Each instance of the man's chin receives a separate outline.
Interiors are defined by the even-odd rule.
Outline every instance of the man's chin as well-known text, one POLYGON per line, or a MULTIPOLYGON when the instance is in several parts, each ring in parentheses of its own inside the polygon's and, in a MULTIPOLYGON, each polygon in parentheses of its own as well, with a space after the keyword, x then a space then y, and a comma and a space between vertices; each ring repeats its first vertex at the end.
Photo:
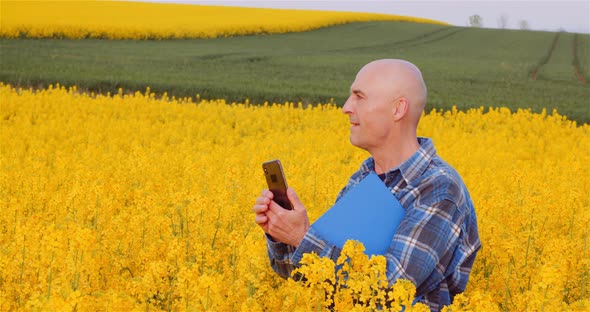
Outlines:
POLYGON ((364 145, 357 139, 351 135, 349 138, 350 143, 354 146, 362 149, 366 149, 362 146, 364 145))

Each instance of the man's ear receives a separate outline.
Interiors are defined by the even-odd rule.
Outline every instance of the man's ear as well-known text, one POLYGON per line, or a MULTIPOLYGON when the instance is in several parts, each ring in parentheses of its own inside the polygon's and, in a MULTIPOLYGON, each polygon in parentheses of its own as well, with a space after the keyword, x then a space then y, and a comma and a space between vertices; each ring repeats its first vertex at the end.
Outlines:
POLYGON ((393 116, 395 121, 399 121, 401 119, 406 115, 409 110, 409 104, 408 100, 404 97, 398 99, 394 106, 393 116))

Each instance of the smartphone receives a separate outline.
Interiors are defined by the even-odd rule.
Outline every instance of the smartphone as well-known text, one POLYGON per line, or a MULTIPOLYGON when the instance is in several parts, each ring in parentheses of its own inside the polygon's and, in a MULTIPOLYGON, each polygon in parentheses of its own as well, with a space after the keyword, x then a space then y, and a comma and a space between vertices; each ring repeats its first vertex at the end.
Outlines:
POLYGON ((267 182, 268 188, 273 194, 274 196, 273 200, 279 205, 283 208, 290 210, 293 209, 292 205, 289 200, 287 194, 287 184, 281 162, 277 159, 265 162, 262 165, 265 177, 267 182))

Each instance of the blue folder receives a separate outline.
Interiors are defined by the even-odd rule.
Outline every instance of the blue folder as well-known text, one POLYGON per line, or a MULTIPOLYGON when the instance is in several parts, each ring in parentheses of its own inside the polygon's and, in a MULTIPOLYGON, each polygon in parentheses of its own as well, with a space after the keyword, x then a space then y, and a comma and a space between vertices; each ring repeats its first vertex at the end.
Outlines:
POLYGON ((385 253, 390 244, 400 222, 405 214, 405 209, 375 173, 371 172, 349 191, 333 206, 317 220, 312 224, 312 228, 322 237, 341 248, 347 240, 356 240, 362 242, 365 247, 365 253, 369 255, 381 255, 385 253))

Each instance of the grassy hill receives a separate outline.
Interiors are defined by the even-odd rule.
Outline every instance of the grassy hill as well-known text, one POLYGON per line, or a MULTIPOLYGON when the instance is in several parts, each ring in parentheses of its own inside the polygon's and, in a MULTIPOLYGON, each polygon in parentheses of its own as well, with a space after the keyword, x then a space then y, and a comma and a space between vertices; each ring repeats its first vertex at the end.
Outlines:
POLYGON ((147 85, 155 92, 165 92, 178 96, 193 96, 198 93, 205 98, 222 98, 238 101, 248 98, 253 102, 274 101, 302 101, 306 103, 326 102, 333 97, 338 104, 343 104, 354 76, 363 64, 378 58, 403 58, 417 64, 422 70, 429 89, 429 107, 433 108, 505 106, 512 108, 531 108, 535 111, 557 108, 560 113, 580 122, 590 122, 590 86, 583 82, 589 80, 590 36, 578 34, 468 28, 397 22, 367 22, 336 26, 308 32, 276 35, 262 35, 212 39, 144 41, 73 40, 53 39, 0 39, 0 82, 39 87, 58 82, 100 92, 113 91, 120 87, 127 91, 144 90, 147 85))

